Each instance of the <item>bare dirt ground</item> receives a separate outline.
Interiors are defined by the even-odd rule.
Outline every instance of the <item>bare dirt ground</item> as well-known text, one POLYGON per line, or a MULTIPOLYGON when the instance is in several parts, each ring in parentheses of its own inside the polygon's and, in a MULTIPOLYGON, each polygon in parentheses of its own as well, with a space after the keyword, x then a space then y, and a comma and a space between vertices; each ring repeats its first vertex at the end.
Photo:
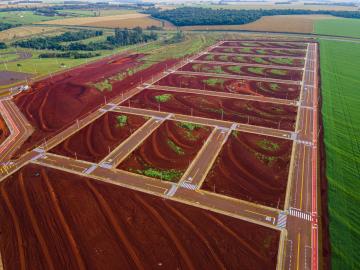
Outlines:
POLYGON ((316 20, 333 18, 335 17, 324 15, 281 15, 277 16, 265 16, 255 22, 243 25, 225 25, 203 26, 196 26, 182 27, 183 30, 238 30, 261 31, 286 32, 308 33, 312 33, 314 29, 314 24, 316 20))
POLYGON ((280 232, 269 228, 205 210, 120 187, 61 171, 36 165, 27 165, 1 183, 0 188, 1 251, 5 270, 30 269, 42 270, 85 269, 91 270, 96 269, 216 269, 276 269, 276 265, 280 232))

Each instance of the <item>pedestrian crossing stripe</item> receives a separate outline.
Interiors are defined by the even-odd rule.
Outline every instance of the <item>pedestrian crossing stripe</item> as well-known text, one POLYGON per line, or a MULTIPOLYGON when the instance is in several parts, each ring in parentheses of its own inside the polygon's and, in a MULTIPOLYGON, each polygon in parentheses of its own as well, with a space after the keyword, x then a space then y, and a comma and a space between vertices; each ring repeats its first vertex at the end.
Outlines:
POLYGON ((198 187, 197 186, 189 183, 184 182, 179 185, 187 189, 194 190, 198 187))
POLYGON ((277 226, 280 228, 284 228, 286 227, 287 217, 286 213, 282 212, 280 212, 278 216, 278 221, 277 226))
POLYGON ((293 216, 306 220, 311 221, 312 217, 311 219, 311 214, 307 213, 294 209, 290 209, 289 212, 291 216, 293 216))

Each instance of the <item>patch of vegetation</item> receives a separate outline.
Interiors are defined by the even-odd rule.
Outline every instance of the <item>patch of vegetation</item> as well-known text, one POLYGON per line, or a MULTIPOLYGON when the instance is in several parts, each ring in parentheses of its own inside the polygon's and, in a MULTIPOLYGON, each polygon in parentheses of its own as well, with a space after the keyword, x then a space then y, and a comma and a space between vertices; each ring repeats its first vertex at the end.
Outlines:
POLYGON ((229 66, 228 69, 233 72, 240 74, 242 73, 241 70, 241 66, 229 66))
POLYGON ((253 60, 257 63, 261 64, 265 64, 268 62, 263 59, 264 58, 258 57, 254 57, 253 60))
POLYGON ((360 150, 360 105, 359 101, 360 85, 360 44, 356 43, 325 40, 320 40, 320 56, 322 92, 322 116, 324 131, 324 140, 326 156, 326 175, 328 183, 328 198, 329 224, 331 247, 331 269, 360 269, 360 263, 358 254, 360 249, 360 214, 359 210, 360 200, 359 186, 360 150))
POLYGON ((270 83, 270 88, 272 91, 276 91, 280 89, 280 86, 276 83, 270 83))
POLYGON ((147 42, 158 39, 158 35, 154 32, 149 33, 151 34, 144 33, 141 27, 135 27, 135 28, 131 30, 127 29, 118 29, 120 28, 115 29, 115 34, 116 35, 107 37, 107 42, 108 42, 113 45, 118 46, 122 46, 136 44, 143 42, 147 42))
POLYGON ((292 65, 294 61, 292 60, 294 59, 288 58, 273 58, 271 61, 277 64, 283 64, 292 65))
POLYGON ((261 153, 257 152, 254 151, 254 154, 258 160, 259 160, 266 165, 270 167, 272 167, 275 162, 278 158, 274 156, 267 156, 261 153))
POLYGON ((112 86, 111 82, 107 79, 106 79, 102 81, 91 85, 94 86, 94 87, 102 92, 106 90, 107 91, 112 91, 112 86))
POLYGON ((13 24, 0 22, 0 31, 6 30, 14 27, 20 26, 20 24, 13 24))
POLYGON ((216 55, 211 54, 207 54, 205 58, 205 60, 209 61, 213 61, 215 56, 216 55))
POLYGON ((7 47, 7 46, 4 42, 0 42, 0 49, 6 49, 7 47))
POLYGON ((249 71, 256 74, 261 75, 265 74, 264 73, 264 68, 260 67, 251 67, 247 69, 249 70, 249 71))
POLYGON ((225 79, 219 78, 210 78, 208 79, 203 80, 204 83, 210 86, 214 87, 218 85, 221 85, 222 88, 225 81, 225 79))
POLYGON ((167 141, 167 145, 176 153, 180 155, 184 155, 185 153, 183 149, 172 141, 173 140, 168 139, 167 141))
POLYGON ((63 53, 45 53, 39 54, 39 58, 71 58, 75 59, 86 58, 90 58, 100 56, 100 53, 84 52, 65 52, 63 53))
POLYGON ((163 95, 159 95, 155 96, 155 100, 160 103, 164 103, 170 100, 173 96, 172 94, 161 94, 163 95))
POLYGON ((177 180, 182 176, 183 172, 178 170, 172 169, 168 170, 164 170, 152 168, 148 168, 144 170, 137 170, 137 173, 150 177, 161 179, 161 180, 173 182, 177 180))
POLYGON ((177 43, 182 42, 185 40, 185 35, 182 31, 178 31, 168 39, 167 38, 164 42, 164 44, 173 44, 177 43))
POLYGON ((271 73, 277 75, 284 76, 282 75, 287 75, 287 70, 273 69, 271 69, 271 73))
POLYGON ((181 127, 189 130, 192 131, 198 128, 202 128, 203 126, 198 124, 187 122, 178 122, 178 125, 181 127))
POLYGON ((128 118, 128 116, 124 115, 120 115, 116 117, 118 127, 123 127, 127 124, 128 118))
POLYGON ((233 136, 237 138, 239 134, 239 131, 237 130, 233 130, 231 134, 233 136))
POLYGON ((241 48, 240 51, 242 53, 251 53, 252 52, 252 48, 241 48))
POLYGON ((269 140, 265 139, 261 140, 260 140, 255 143, 261 148, 261 149, 269 151, 276 151, 280 149, 280 147, 278 143, 275 143, 269 140))

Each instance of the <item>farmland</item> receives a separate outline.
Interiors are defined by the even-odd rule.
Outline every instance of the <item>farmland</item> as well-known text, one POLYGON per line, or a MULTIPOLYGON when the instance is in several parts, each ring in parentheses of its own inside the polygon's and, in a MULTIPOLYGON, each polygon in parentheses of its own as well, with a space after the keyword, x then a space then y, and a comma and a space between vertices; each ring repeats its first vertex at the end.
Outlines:
POLYGON ((194 26, 186 26, 181 29, 188 30, 239 30, 260 31, 283 32, 306 33, 312 33, 314 30, 314 24, 333 17, 332 16, 322 15, 279 15, 277 16, 265 16, 258 20, 254 22, 248 24, 242 25, 216 25, 194 26))
POLYGON ((360 199, 358 191, 359 169, 360 164, 359 155, 360 151, 359 147, 360 107, 358 96, 359 91, 360 53, 360 45, 356 44, 331 41, 321 41, 321 65, 323 100, 322 114, 324 129, 324 138, 326 157, 326 173, 328 184, 328 199, 332 269, 356 269, 360 267, 357 251, 360 247, 359 218, 358 203, 360 199))
POLYGON ((88 26, 99 27, 114 28, 118 27, 123 28, 132 28, 137 26, 145 28, 149 26, 162 26, 162 23, 160 21, 152 19, 148 15, 137 13, 132 13, 130 14, 116 15, 100 17, 88 17, 74 18, 55 20, 42 23, 45 24, 57 25, 76 26, 88 26))
POLYGON ((3 31, 0 32, 0 40, 4 41, 8 41, 12 40, 16 38, 23 38, 39 34, 42 34, 52 32, 57 32, 57 33, 61 32, 61 28, 57 27, 51 27, 31 26, 23 26, 19 27, 13 28, 3 31))
POLYGON ((359 32, 360 24, 360 20, 354 19, 327 19, 329 20, 320 21, 316 22, 314 32, 317 34, 335 35, 342 36, 359 38, 360 36, 360 30, 359 32))
POLYGON ((235 54, 242 54, 257 55, 261 55, 265 56, 269 55, 274 56, 280 56, 287 57, 291 56, 296 57, 303 57, 305 56, 305 52, 304 50, 300 50, 280 49, 269 49, 265 48, 261 49, 248 47, 239 48, 235 47, 217 47, 219 48, 214 48, 211 52, 219 53, 224 54, 228 53, 235 54))

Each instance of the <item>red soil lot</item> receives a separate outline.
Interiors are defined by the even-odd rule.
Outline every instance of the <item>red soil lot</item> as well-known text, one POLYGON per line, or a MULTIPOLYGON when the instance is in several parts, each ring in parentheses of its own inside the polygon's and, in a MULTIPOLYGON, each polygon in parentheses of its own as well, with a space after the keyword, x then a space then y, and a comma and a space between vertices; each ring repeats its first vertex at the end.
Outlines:
POLYGON ((302 70, 290 70, 284 69, 259 67, 243 66, 229 65, 223 64, 223 65, 207 63, 206 64, 200 63, 190 63, 181 68, 182 71, 197 72, 213 73, 220 74, 226 74, 243 76, 258 77, 265 78, 263 77, 269 78, 285 80, 300 81, 302 80, 302 70))
POLYGON ((0 191, 0 214, 2 238, 0 245, 4 268, 8 270, 29 269, 43 270, 84 269, 170 269, 238 269, 240 265, 242 269, 276 269, 276 263, 280 232, 272 229, 194 207, 131 190, 61 171, 36 165, 27 165, 1 183, 0 191))
POLYGON ((142 81, 150 79, 152 75, 165 69, 166 65, 174 64, 175 60, 170 60, 155 64, 148 68, 122 80, 113 82, 111 91, 101 91, 90 85, 103 80, 108 77, 121 73, 140 64, 142 55, 119 55, 111 58, 107 58, 85 66, 79 67, 67 72, 62 73, 35 83, 31 87, 29 91, 23 92, 16 96, 14 101, 35 129, 35 131, 32 135, 22 146, 18 154, 23 153, 24 151, 37 145, 46 137, 50 137, 71 124, 77 119, 83 116, 87 113, 95 109, 104 102, 104 97, 107 97, 107 101, 116 96, 133 88, 142 81))
POLYGON ((231 134, 220 153, 205 180, 201 188, 206 190, 211 191, 228 196, 261 204, 272 207, 283 208, 284 204, 288 177, 292 144, 292 141, 283 139, 236 131, 231 134))
POLYGON ((10 130, 9 130, 5 121, 2 117, 0 113, 0 145, 3 143, 10 134, 10 130))
POLYGON ((293 100, 298 100, 300 92, 300 85, 295 85, 279 83, 273 83, 250 80, 240 80, 220 78, 205 76, 196 76, 184 74, 176 74, 172 73, 160 80, 157 84, 159 85, 203 90, 221 92, 250 95, 270 97, 293 100), (276 86, 276 90, 271 89, 276 86), (212 83, 212 81, 216 81, 216 83, 212 83))
POLYGON ((255 41, 228 41, 230 42, 225 42, 220 46, 239 47, 265 47, 263 48, 270 47, 286 48, 291 49, 305 49, 307 48, 307 44, 303 43, 295 43, 277 42, 256 41, 255 41))
POLYGON ((269 49, 263 48, 265 49, 245 48, 236 48, 231 47, 227 48, 214 48, 209 52, 224 53, 249 54, 265 55, 283 56, 288 56, 305 57, 306 53, 306 51, 299 50, 283 49, 269 49))
POLYGON ((159 104, 156 100, 156 96, 167 94, 172 96, 167 102, 160 103, 160 110, 165 112, 196 116, 206 118, 215 119, 241 123, 247 123, 254 125, 293 131, 295 126, 297 107, 291 106, 245 100, 241 99, 225 98, 178 92, 147 89, 136 95, 129 100, 123 102, 122 105, 134 107, 146 109, 158 110, 159 104))
POLYGON ((224 54, 224 55, 205 54, 201 56, 196 60, 207 61, 227 62, 240 63, 253 64, 274 65, 288 67, 301 67, 301 69, 304 65, 304 61, 303 59, 283 58, 260 57, 248 56, 242 56, 228 55, 224 54), (287 61, 291 61, 292 62, 287 62, 287 61))
POLYGON ((156 176, 151 175, 152 177, 173 182, 178 182, 183 174, 186 170, 201 148, 210 134, 212 129, 210 127, 200 126, 197 127, 192 131, 181 125, 181 122, 166 120, 136 149, 117 167, 120 169, 146 175, 143 170, 155 169, 159 171, 165 171, 172 170, 174 176, 164 179, 163 174, 156 176), (174 145, 179 147, 177 151, 174 147, 174 145))
POLYGON ((70 137, 54 148, 50 152, 60 155, 62 155, 73 158, 77 157, 78 159, 96 163, 100 161, 104 158, 114 149, 131 135, 135 131, 143 125, 148 120, 141 116, 133 115, 112 112, 108 112, 70 137), (117 120, 117 116, 126 116, 128 121, 122 127, 117 120))

